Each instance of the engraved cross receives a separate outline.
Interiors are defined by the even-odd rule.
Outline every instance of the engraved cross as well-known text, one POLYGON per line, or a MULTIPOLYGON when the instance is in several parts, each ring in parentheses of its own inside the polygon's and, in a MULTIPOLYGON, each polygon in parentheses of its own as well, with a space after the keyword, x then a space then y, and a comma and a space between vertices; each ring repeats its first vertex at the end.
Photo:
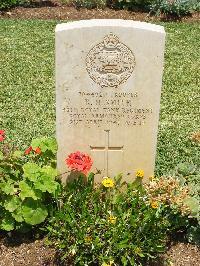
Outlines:
POLYGON ((104 151, 105 155, 105 162, 104 160, 105 168, 104 166, 105 170, 105 174, 108 175, 109 164, 108 160, 109 162, 109 157, 108 155, 109 151, 123 151, 123 147, 125 146, 111 146, 110 143, 110 130, 104 130, 105 132, 105 145, 103 146, 90 146, 91 151, 104 151))

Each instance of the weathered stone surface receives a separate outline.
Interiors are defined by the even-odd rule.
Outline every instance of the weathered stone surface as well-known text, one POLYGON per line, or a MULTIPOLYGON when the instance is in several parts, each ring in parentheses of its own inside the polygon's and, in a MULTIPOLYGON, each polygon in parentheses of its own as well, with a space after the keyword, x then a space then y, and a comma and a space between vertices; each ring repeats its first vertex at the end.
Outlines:
POLYGON ((115 20, 89 20, 57 25, 56 30, 56 75, 57 99, 56 103, 57 115, 56 124, 57 128, 58 154, 58 167, 61 172, 66 172, 67 168, 64 160, 69 153, 79 150, 90 154, 94 160, 93 171, 96 169, 101 170, 101 174, 97 175, 97 181, 103 176, 113 176, 119 173, 124 173, 124 178, 128 181, 132 180, 137 169, 144 169, 146 179, 153 174, 154 170, 159 113, 163 63, 165 33, 163 27, 142 22, 115 20))

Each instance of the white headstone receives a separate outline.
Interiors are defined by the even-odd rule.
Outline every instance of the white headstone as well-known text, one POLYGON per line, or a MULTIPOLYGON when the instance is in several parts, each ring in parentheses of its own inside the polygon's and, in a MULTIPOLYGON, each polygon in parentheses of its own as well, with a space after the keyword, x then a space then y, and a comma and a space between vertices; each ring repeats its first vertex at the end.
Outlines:
POLYGON ((89 20, 87 21, 80 21, 57 25, 56 30, 56 85, 57 89, 56 102, 57 116, 56 120, 58 148, 58 168, 61 173, 66 172, 67 168, 65 161, 67 155, 78 150, 87 153, 92 157, 94 162, 92 170, 98 169, 102 171, 97 179, 103 176, 111 177, 122 172, 127 181, 133 180, 136 169, 143 169, 147 179, 154 171, 159 113, 163 66, 165 32, 162 26, 139 22, 120 20, 89 20))

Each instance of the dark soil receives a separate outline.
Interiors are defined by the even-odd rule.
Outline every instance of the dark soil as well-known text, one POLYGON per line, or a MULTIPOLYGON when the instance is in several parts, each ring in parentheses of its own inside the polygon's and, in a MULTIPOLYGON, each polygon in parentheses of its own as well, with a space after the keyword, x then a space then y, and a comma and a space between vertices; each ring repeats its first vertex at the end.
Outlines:
POLYGON ((186 16, 181 18, 175 17, 169 17, 161 16, 159 17, 151 16, 146 12, 138 11, 116 10, 108 8, 103 9, 88 9, 84 8, 76 9, 75 7, 61 4, 61 0, 53 0, 49 1, 45 0, 35 0, 30 7, 18 7, 5 11, 0 11, 0 18, 12 18, 17 19, 15 18, 26 19, 48 19, 71 20, 94 19, 122 19, 144 21, 150 22, 155 21, 168 21, 170 20, 191 22, 200 20, 200 13, 196 13, 191 16, 186 16))
MULTIPOLYGON (((4 235, 0 234, 0 266, 64 266, 71 266, 71 263, 67 262, 62 264, 58 255, 54 249, 46 246, 44 239, 37 239, 21 234, 10 235, 4 235)), ((197 246, 180 241, 176 242, 176 241, 171 243, 166 253, 159 258, 156 262, 149 265, 154 266, 167 266, 165 265, 174 266, 200 266, 200 250, 197 246)))

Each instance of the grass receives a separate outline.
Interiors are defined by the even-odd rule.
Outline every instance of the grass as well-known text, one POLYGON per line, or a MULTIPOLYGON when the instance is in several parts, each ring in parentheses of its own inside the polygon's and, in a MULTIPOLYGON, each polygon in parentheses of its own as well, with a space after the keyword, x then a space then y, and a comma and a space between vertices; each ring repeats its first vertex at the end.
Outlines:
MULTIPOLYGON (((0 55, 1 59, 0 70, 1 80, 0 89, 1 93, 0 104, 0 127, 6 130, 8 137, 14 144, 24 148, 28 145, 31 139, 37 136, 55 136, 55 102, 54 61, 54 30, 56 23, 55 21, 19 20, 0 20, 0 38, 1 51, 0 55)), ((199 147, 190 141, 189 137, 191 133, 199 130, 200 118, 200 108, 199 91, 200 75, 198 71, 200 61, 199 56, 199 49, 200 44, 198 39, 199 23, 163 23, 167 33, 167 38, 165 60, 165 67, 162 92, 156 167, 157 174, 162 174, 167 172, 180 162, 192 162, 199 165, 200 157, 199 147)))

